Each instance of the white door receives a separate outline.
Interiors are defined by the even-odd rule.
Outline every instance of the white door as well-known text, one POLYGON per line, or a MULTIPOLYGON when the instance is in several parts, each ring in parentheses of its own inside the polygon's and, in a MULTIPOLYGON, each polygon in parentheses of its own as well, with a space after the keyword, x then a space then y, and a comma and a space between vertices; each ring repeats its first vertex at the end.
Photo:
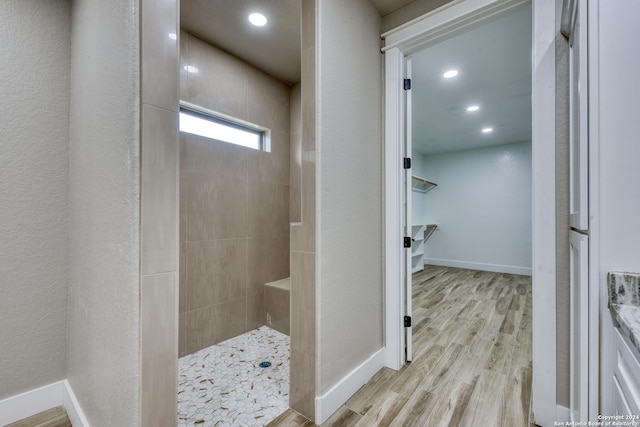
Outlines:
MULTIPOLYGON (((409 244, 409 248, 405 243, 404 256, 404 267, 403 271, 404 283, 404 323, 406 356, 405 361, 412 362, 412 328, 411 324, 412 308, 412 251, 411 247, 412 227, 412 175, 411 168, 404 164, 403 175, 403 187, 404 213, 403 217, 404 235, 409 244)), ((404 82, 405 104, 405 127, 403 149, 403 156, 405 160, 411 158, 412 150, 412 134, 411 130, 412 116, 411 93, 410 87, 411 75, 411 58, 406 56, 405 63, 405 78, 404 82)))
POLYGON ((588 90, 587 71, 588 67, 587 48, 587 3, 582 1, 574 1, 574 18, 572 30, 570 34, 570 140, 570 227, 579 230, 588 230, 588 90))
POLYGON ((570 235, 570 403, 571 421, 589 421, 588 397, 589 385, 588 379, 589 367, 589 330, 588 317, 589 303, 588 236, 571 230, 570 235))

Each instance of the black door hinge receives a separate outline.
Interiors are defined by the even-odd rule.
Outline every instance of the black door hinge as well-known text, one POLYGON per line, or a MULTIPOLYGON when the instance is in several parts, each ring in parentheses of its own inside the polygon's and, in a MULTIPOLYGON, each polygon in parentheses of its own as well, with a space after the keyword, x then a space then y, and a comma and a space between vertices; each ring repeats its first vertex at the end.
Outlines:
POLYGON ((411 79, 404 79, 404 90, 410 90, 411 88, 411 79))
POLYGON ((411 317, 409 316, 404 316, 404 327, 411 327, 411 317))
POLYGON ((412 240, 411 237, 404 237, 404 248, 411 248, 411 244, 412 240))
POLYGON ((406 169, 411 169, 411 158, 407 157, 406 156, 403 160, 403 168, 406 169))

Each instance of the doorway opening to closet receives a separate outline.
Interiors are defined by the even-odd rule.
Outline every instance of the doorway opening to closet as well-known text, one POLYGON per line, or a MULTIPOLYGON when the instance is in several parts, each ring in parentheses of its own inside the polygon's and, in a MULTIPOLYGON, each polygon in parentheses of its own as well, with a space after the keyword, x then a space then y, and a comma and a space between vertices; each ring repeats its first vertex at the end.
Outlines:
POLYGON ((400 212, 404 240, 401 303, 400 314, 404 316, 404 327, 399 340, 404 346, 404 362, 412 362, 408 369, 420 376, 418 388, 436 396, 434 412, 455 416, 457 406, 477 423, 491 425, 506 416, 523 426, 529 422, 532 375, 532 197, 532 10, 529 2, 514 2, 503 10, 487 1, 488 7, 471 18, 458 17, 457 26, 447 24, 426 43, 418 35, 412 43, 407 29, 399 29, 396 43, 408 46, 400 51, 387 50, 387 65, 396 61, 404 79, 402 96, 398 98, 402 155, 405 159, 401 185, 400 212), (471 395, 478 411, 465 407, 471 395), (507 402, 502 407, 508 414, 496 407, 496 401, 507 402), (422 369, 427 362, 431 369, 422 369))

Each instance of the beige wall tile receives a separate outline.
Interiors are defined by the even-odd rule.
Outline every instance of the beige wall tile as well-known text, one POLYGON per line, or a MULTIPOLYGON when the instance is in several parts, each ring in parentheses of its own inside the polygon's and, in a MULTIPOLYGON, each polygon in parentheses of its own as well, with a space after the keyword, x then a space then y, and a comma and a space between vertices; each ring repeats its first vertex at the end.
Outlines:
POLYGON ((315 338, 316 334, 315 315, 315 254, 311 253, 307 253, 291 252, 291 349, 308 354, 315 354, 315 338))
POLYGON ((315 226, 316 222, 315 181, 315 151, 310 152, 303 152, 302 177, 302 224, 291 226, 291 251, 315 252, 315 226))
POLYGON ((249 237, 283 236, 288 234, 289 226, 288 216, 289 210, 289 186, 267 182, 251 182, 248 191, 248 224, 247 228, 249 237))
POLYGON ((188 62, 188 50, 189 40, 191 36, 187 33, 183 31, 180 31, 179 42, 180 49, 179 54, 180 58, 179 73, 179 100, 187 100, 188 96, 188 92, 187 88, 188 82, 188 73, 184 68, 188 62))
POLYGON ((187 354, 190 354, 201 349, 218 343, 246 332, 246 299, 243 298, 214 306, 188 312, 186 315, 187 319, 187 354))
POLYGON ((286 236, 276 236, 264 238, 248 238, 247 288, 246 295, 252 295, 264 292, 264 285, 270 282, 289 277, 289 238, 286 236))
POLYGON ((290 400, 289 404, 291 408, 300 413, 311 420, 315 419, 315 356, 309 355, 292 350, 291 352, 290 371, 290 400))
POLYGON ((316 15, 316 11, 315 0, 302 0, 302 51, 315 47, 316 15))
POLYGON ((223 178, 205 174, 186 174, 187 198, 187 241, 219 239, 224 238, 239 238, 247 236, 247 184, 245 180, 223 178))
POLYGON ((178 352, 178 356, 181 357, 187 355, 187 349, 186 345, 187 339, 187 313, 179 313, 179 333, 178 352))
POLYGON ((187 84, 187 101, 214 111, 242 119, 247 117, 247 79, 248 65, 236 58, 191 35, 188 42, 188 51, 187 64, 197 67, 198 73, 188 73, 187 84))
POLYGON ((316 120, 316 104, 315 83, 316 79, 315 70, 315 47, 302 52, 302 80, 301 84, 302 98, 302 129, 303 141, 302 143, 303 151, 315 150, 316 120))
POLYGON ((178 324, 177 301, 178 296, 177 287, 177 277, 175 272, 141 277, 141 360, 142 426, 175 426, 177 422, 177 409, 176 405, 177 385, 178 324))
POLYGON ((291 87, 290 94, 290 188, 290 222, 301 222, 301 182, 302 178, 301 165, 302 137, 301 84, 298 83, 291 87))
POLYGON ((186 242, 180 242, 179 257, 179 313, 185 313, 187 310, 187 289, 186 252, 186 242))
POLYGON ((247 256, 247 239, 221 239, 220 240, 187 242, 187 307, 189 311, 239 299, 245 296, 247 256))
POLYGON ((290 290, 287 290, 270 286, 265 286, 264 303, 267 316, 267 320, 271 319, 271 323, 267 322, 267 324, 276 330, 289 336, 290 330, 290 290))
POLYGON ((142 182, 141 199, 142 255, 142 275, 177 270, 178 250, 178 174, 178 118, 177 113, 146 105, 142 105, 142 182))
POLYGON ((277 131, 271 133, 271 151, 269 152, 254 150, 249 149, 247 153, 248 159, 248 177, 250 181, 267 181, 286 185, 290 185, 290 141, 289 134, 277 131))
POLYGON ((224 142, 213 140, 209 138, 182 132, 180 136, 181 145, 184 156, 181 172, 186 173, 199 173, 230 178, 243 179, 247 179, 247 158, 249 153, 255 152, 255 150, 224 142))
POLYGON ((248 67, 247 96, 247 120, 252 123, 269 128, 274 131, 289 133, 289 87, 285 84, 277 80, 263 72, 252 67, 248 67))
POLYGON ((179 94, 179 74, 178 69, 179 57, 179 41, 169 37, 170 33, 177 37, 178 2, 166 0, 141 0, 141 48, 143 53, 141 63, 141 77, 142 103, 151 105, 172 111, 177 112, 179 108, 178 102, 179 94))
POLYGON ((266 325, 266 317, 264 292, 261 293, 250 295, 246 298, 247 304, 247 322, 246 331, 252 330, 260 327, 266 325))

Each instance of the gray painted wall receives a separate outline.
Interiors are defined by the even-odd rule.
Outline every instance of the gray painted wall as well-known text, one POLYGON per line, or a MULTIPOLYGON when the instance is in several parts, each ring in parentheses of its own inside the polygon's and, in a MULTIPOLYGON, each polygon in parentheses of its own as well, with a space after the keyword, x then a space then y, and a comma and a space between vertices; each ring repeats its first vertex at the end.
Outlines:
POLYGON ((140 239, 139 234, 140 172, 139 118, 140 114, 139 63, 139 4, 137 0, 106 2, 98 0, 75 0, 72 6, 71 95, 70 113, 69 180, 69 221, 71 230, 69 240, 68 337, 67 376, 92 426, 133 426, 139 424, 139 313, 140 239))
POLYGON ((0 400, 65 378, 66 339, 67 246, 68 229, 67 208, 69 111, 70 9, 70 0, 3 0, 0 4, 0 107, 0 253, 0 400))
POLYGON ((383 204, 382 171, 382 69, 379 39, 380 16, 367 0, 323 0, 318 3, 318 105, 319 109, 318 148, 318 180, 317 193, 319 212, 319 234, 317 263, 319 324, 317 341, 319 346, 319 382, 317 392, 323 394, 357 366, 383 346, 383 290, 382 265, 383 231, 382 216, 383 204))

